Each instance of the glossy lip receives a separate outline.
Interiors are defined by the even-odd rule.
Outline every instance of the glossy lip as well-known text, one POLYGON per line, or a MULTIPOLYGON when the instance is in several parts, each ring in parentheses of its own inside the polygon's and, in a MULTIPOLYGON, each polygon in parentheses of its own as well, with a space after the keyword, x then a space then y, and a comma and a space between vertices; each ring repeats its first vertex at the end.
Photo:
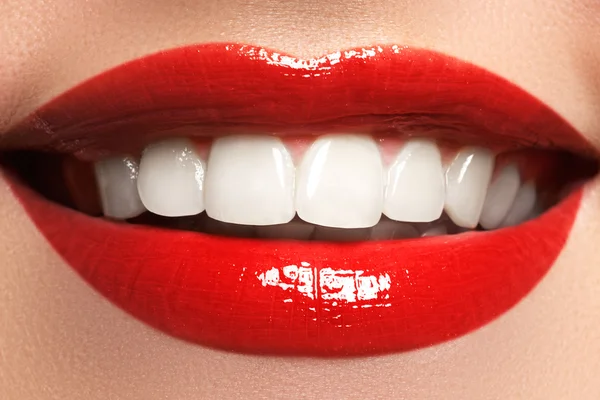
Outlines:
MULTIPOLYGON (((510 309, 540 281, 562 250, 574 221, 583 192, 579 190, 540 217, 514 228, 426 239, 345 244, 271 241, 212 237, 208 235, 121 224, 90 217, 48 202, 7 174, 18 198, 36 225, 66 262, 103 295, 137 318, 173 336, 204 345, 241 352, 327 356, 362 355, 409 350, 442 342, 479 328, 510 309)), ((356 126, 379 130, 444 132, 444 139, 468 141, 478 137, 490 146, 526 146, 559 147, 586 154, 595 153, 583 137, 545 105, 507 81, 477 66, 431 51, 392 46, 347 50, 313 60, 300 60, 275 52, 246 45, 210 44, 170 50, 136 60, 91 79, 49 103, 7 135, 4 145, 65 151, 88 159, 119 150, 139 148, 144 142, 172 134, 212 135, 225 129, 267 130, 280 134, 341 129, 356 126)))

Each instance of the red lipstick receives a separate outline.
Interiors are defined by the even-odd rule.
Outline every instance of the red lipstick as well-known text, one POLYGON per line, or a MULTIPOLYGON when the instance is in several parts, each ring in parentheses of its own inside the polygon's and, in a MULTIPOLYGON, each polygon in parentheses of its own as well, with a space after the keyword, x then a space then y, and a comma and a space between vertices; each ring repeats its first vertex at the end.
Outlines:
MULTIPOLYGON (((308 355, 362 355, 409 350, 446 341, 483 326, 514 306, 543 278, 563 248, 579 207, 581 189, 536 219, 512 228, 424 239, 346 243, 294 242, 228 238, 119 223, 93 218, 50 202, 9 176, 16 195, 36 225, 64 260, 98 291, 134 317, 173 336, 207 346, 242 352, 308 355)), ((151 141, 167 136, 213 136, 234 130, 267 130, 278 135, 329 132, 357 126, 373 132, 442 132, 443 140, 484 143, 493 148, 558 148, 585 154, 595 153, 586 140, 552 110, 511 83, 477 66, 431 51, 392 46, 347 50, 306 61, 265 49, 235 44, 213 44, 186 47, 162 52, 122 65, 89 80, 45 105, 7 135, 5 146, 69 153, 83 159, 96 159, 107 153, 136 151, 151 141)))

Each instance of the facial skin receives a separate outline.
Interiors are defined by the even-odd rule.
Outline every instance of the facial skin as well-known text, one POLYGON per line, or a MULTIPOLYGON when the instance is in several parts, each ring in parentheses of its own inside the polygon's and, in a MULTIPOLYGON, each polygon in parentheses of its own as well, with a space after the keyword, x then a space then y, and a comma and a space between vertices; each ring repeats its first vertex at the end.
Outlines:
MULTIPOLYGON (((360 399, 371 398, 420 399, 600 399, 600 255, 600 177, 587 185, 583 203, 566 247, 552 269, 537 288, 516 307, 486 327, 459 339, 415 352, 369 358, 326 360, 263 357, 233 354, 207 349, 175 340, 136 321, 96 294, 57 256, 29 220, 3 180, 0 187, 0 399, 176 399, 285 398, 360 399)), ((307 58, 350 47, 387 43, 405 44, 434 49, 470 61, 513 81, 551 106, 594 144, 600 147, 600 3, 596 0, 418 0, 327 0, 269 0, 261 1, 211 0, 194 1, 100 0, 5 0, 0 3, 0 134, 45 102, 87 78, 130 59, 162 49, 198 42, 235 41, 266 46, 307 58)))

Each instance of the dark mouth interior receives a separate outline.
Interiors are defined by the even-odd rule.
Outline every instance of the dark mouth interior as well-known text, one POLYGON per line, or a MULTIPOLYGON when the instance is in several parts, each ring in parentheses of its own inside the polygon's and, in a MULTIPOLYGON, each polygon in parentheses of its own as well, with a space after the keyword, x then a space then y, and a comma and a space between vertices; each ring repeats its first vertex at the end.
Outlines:
MULTIPOLYGON (((94 217, 103 218, 97 211, 83 210, 77 207, 70 193, 64 177, 63 163, 68 156, 52 153, 29 151, 14 151, 3 153, 0 159, 0 165, 48 200, 94 217)), ((293 240, 284 233, 278 234, 280 226, 272 225, 267 232, 261 227, 232 224, 211 219, 205 212, 195 216, 170 218, 146 212, 139 216, 119 223, 154 226, 172 230, 202 232, 213 235, 264 239, 269 240, 278 239, 293 240)), ((571 192, 597 174, 599 168, 597 160, 581 157, 568 152, 552 150, 555 154, 558 165, 557 171, 562 171, 546 184, 540 194, 542 200, 540 213, 544 213, 563 199, 571 192)), ((301 240, 334 241, 354 241, 371 240, 367 232, 370 229, 344 229, 319 227, 319 235, 314 232, 301 240)), ((467 229, 456 226, 445 213, 435 223, 444 223, 448 235, 458 234, 468 231, 482 231, 481 225, 474 229, 467 229)), ((410 225, 417 230, 420 236, 431 228, 433 223, 411 223, 410 225)), ((407 223, 390 220, 382 215, 381 223, 406 225, 407 223)), ((316 227, 297 218, 291 222, 299 226, 316 227)), ((393 239, 414 238, 412 234, 405 237, 400 234, 393 239)))
MULTIPOLYGON (((127 221, 128 223, 151 226, 157 226, 168 229, 183 231, 203 232, 213 235, 246 238, 273 239, 287 240, 292 239, 298 240, 297 237, 283 231, 282 225, 273 225, 266 227, 261 227, 235 224, 218 221, 207 216, 205 212, 193 217, 165 217, 147 212, 140 216, 127 221)), ((319 227, 301 220, 297 216, 289 223, 298 225, 300 229, 305 227, 314 231, 307 237, 300 240, 319 241, 352 242, 370 240, 371 228, 348 229, 324 227, 319 227)), ((403 227, 415 228, 420 235, 428 231, 435 223, 408 223, 393 221, 383 215, 380 223, 387 223, 403 227)), ((451 235, 465 232, 465 229, 455 225, 445 213, 435 224, 443 222, 447 229, 447 234, 451 235)), ((396 239, 406 239, 418 237, 413 235, 411 228, 410 232, 400 232, 396 235, 396 239)))

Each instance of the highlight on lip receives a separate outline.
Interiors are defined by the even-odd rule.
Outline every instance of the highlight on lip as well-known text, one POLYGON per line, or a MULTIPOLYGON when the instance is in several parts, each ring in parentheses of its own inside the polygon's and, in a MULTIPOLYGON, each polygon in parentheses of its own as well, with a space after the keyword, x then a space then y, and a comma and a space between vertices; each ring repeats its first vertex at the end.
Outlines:
POLYGON ((299 60, 278 52, 236 44, 211 44, 169 50, 120 66, 88 81, 48 103, 6 136, 4 166, 15 192, 36 225, 66 262, 97 290, 131 315, 173 336, 205 345, 242 352, 328 356, 373 354, 408 350, 447 341, 481 327, 511 308, 541 280, 562 249, 578 210, 582 183, 596 173, 595 151, 575 130, 545 105, 505 80, 478 67, 435 52, 393 45, 341 51, 315 60, 299 60))

